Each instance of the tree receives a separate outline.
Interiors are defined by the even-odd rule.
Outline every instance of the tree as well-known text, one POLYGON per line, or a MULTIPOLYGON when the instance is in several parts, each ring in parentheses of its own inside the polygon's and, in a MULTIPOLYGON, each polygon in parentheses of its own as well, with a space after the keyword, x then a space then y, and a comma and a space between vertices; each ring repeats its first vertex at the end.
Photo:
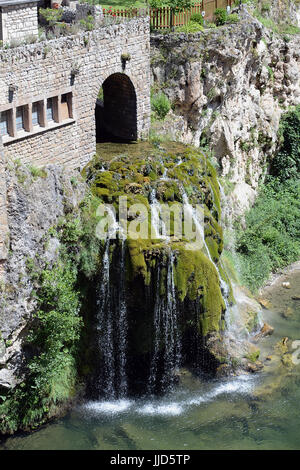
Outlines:
POLYGON ((174 28, 174 24, 175 14, 187 9, 191 8, 193 4, 193 0, 150 0, 149 3, 151 8, 160 8, 164 6, 169 6, 170 8, 170 26, 172 30, 174 28))

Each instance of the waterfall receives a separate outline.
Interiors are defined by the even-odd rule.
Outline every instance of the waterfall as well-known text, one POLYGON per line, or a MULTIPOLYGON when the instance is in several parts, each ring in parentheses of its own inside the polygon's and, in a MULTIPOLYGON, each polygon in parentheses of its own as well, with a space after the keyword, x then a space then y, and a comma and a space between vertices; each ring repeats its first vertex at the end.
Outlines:
POLYGON ((165 307, 163 310, 163 322, 165 326, 164 335, 165 333, 165 369, 163 377, 163 389, 169 384, 168 376, 178 369, 180 363, 181 355, 180 338, 178 326, 178 314, 176 300, 176 295, 174 277, 174 253, 171 251, 168 261, 167 274, 165 307))
MULTIPOLYGON (((126 240, 112 209, 109 213, 111 221, 104 248, 102 271, 99 287, 97 294, 97 321, 100 372, 96 388, 107 398, 118 398, 126 396, 128 392, 127 364, 128 350, 128 320, 125 270, 126 240), (120 237, 117 242, 113 240, 117 231, 120 237), (113 262, 110 261, 110 251, 113 251, 113 262), (113 244, 117 245, 111 250, 113 244)), ((148 381, 148 392, 152 394, 161 391, 167 391, 174 382, 176 373, 181 363, 181 343, 179 327, 178 310, 174 277, 174 268, 175 256, 171 249, 170 245, 166 245, 168 252, 165 268, 162 262, 158 262, 154 278, 153 325, 153 342, 148 381)), ((229 309, 229 287, 221 277, 218 265, 212 258, 205 239, 204 225, 197 209, 192 206, 182 184, 177 182, 180 186, 185 213, 193 223, 197 238, 202 242, 203 250, 209 260, 214 264, 219 279, 219 283, 227 310, 229 309)), ((151 210, 151 225, 152 237, 154 230, 155 237, 169 242, 166 225, 163 219, 163 205, 157 200, 156 189, 152 189, 149 198, 151 210)), ((168 179, 167 172, 163 172, 163 179, 168 179)))
POLYGON ((127 321, 127 307, 126 302, 125 281, 126 283, 125 274, 125 242, 122 238, 121 243, 120 272, 119 275, 119 316, 117 317, 118 323, 117 327, 118 335, 118 343, 119 365, 119 373, 120 381, 119 392, 120 396, 126 396, 127 392, 127 376, 126 372, 127 352, 127 332, 128 328, 127 321))
POLYGON ((189 215, 193 221, 196 228, 196 230, 200 235, 204 248, 205 248, 207 257, 209 258, 211 262, 213 262, 207 245, 205 240, 204 229, 204 225, 200 222, 196 211, 190 203, 187 195, 182 185, 181 189, 183 201, 185 208, 185 210, 189 215))
MULTIPOLYGON (((206 254, 209 259, 214 265, 217 271, 219 279, 220 286, 224 301, 225 305, 226 311, 227 312, 229 308, 229 303, 228 299, 229 295, 229 287, 226 282, 222 278, 217 263, 215 263, 211 256, 210 252, 205 239, 204 227, 199 220, 196 211, 190 203, 187 195, 182 185, 181 189, 183 201, 187 212, 188 212, 194 223, 197 231, 200 235, 206 252, 206 254)), ((226 326, 228 322, 228 316, 225 315, 226 326)))
POLYGON ((163 296, 160 295, 161 276, 161 269, 158 265, 156 285, 156 294, 154 312, 154 349, 151 362, 148 389, 150 393, 154 393, 158 389, 166 390, 171 384, 174 377, 174 373, 178 368, 180 364, 181 354, 181 349, 180 338, 177 315, 178 315, 174 277, 174 254, 171 252, 168 258, 166 282, 165 287, 167 293, 163 296))
MULTIPOLYGON (((173 179, 168 177, 167 175, 168 171, 168 168, 164 168, 163 174, 160 179, 162 181, 172 181, 173 179)), ((180 158, 178 162, 175 164, 174 168, 178 166, 182 163, 183 163, 183 160, 180 158)), ((164 164, 164 162, 160 162, 163 164, 164 164)))
POLYGON ((97 329, 99 333, 98 339, 100 352, 102 356, 102 360, 101 383, 98 383, 98 390, 103 392, 105 396, 115 397, 115 360, 113 334, 113 315, 111 299, 110 280, 110 264, 109 255, 110 239, 107 238, 105 245, 102 267, 102 273, 100 286, 97 303, 97 329))
MULTIPOLYGON (((122 237, 119 241, 121 251, 116 272, 116 280, 111 279, 110 267, 109 249, 112 243, 109 235, 106 240, 103 258, 100 286, 98 291, 97 310, 97 318, 98 342, 101 358, 101 368, 100 377, 97 386, 99 392, 107 397, 113 398, 126 396, 127 392, 127 375, 126 371, 127 355, 127 336, 128 328, 127 319, 125 265, 125 241, 122 237)), ((114 220, 112 226, 113 230, 116 230, 118 223, 114 220)))
POLYGON ((156 197, 156 190, 152 189, 149 196, 150 201, 151 213, 151 236, 154 238, 159 238, 167 240, 168 239, 167 234, 167 230, 164 222, 161 216, 162 211, 162 207, 156 197), (152 228, 153 226, 154 232, 153 234, 152 228))

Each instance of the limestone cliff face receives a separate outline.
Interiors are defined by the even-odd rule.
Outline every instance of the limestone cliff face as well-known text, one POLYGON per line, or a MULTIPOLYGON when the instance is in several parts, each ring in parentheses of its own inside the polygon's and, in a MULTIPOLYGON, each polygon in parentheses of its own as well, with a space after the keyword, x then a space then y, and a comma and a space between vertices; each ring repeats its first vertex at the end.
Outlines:
MULTIPOLYGON (((282 23, 286 22, 288 17, 292 25, 300 26, 300 8, 298 0, 273 0, 267 3, 267 8, 266 12, 269 18, 276 22, 282 23)), ((260 8, 263 8, 264 2, 260 2, 260 8)))
POLYGON ((59 240, 53 237, 48 238, 48 231, 60 218, 71 212, 76 212, 77 205, 83 196, 85 186, 81 182, 77 172, 67 171, 54 166, 48 166, 41 172, 36 173, 36 169, 23 166, 19 162, 14 163, 9 162, 6 171, 7 208, 7 226, 3 225, 3 229, 9 237, 6 250, 2 257, 2 269, 0 289, 0 387, 13 388, 22 376, 22 367, 24 363, 22 356, 21 342, 28 322, 31 318, 36 306, 33 292, 35 287, 32 274, 36 270, 44 268, 48 262, 51 267, 55 262, 58 254, 59 240), (76 180, 76 186, 70 182, 76 180))
POLYGON ((209 144, 222 169, 222 174, 235 184, 236 210, 242 212, 253 199, 259 182, 277 145, 277 135, 280 117, 289 105, 300 104, 300 61, 299 36, 280 37, 268 30, 244 9, 239 24, 225 26, 195 34, 153 35, 151 40, 152 48, 152 85, 161 88, 171 101, 173 109, 162 126, 164 132, 187 143, 203 146, 209 144))

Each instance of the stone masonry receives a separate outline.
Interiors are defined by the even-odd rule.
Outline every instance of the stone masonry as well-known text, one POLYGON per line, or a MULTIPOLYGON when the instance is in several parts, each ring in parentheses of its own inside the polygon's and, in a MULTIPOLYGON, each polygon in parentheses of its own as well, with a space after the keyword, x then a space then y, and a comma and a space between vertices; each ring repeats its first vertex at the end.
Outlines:
POLYGON ((18 0, 0 0, 0 39, 5 43, 9 43, 12 41, 20 41, 31 36, 38 36, 38 27, 37 0, 26 2, 18 0))
POLYGON ((48 164, 54 164, 72 168, 82 168, 96 152, 95 108, 99 90, 105 80, 113 74, 121 74, 132 83, 136 96, 137 138, 147 137, 150 124, 150 39, 148 18, 136 19, 67 37, 21 46, 11 49, 0 49, 0 111, 9 110, 15 118, 18 106, 27 106, 35 102, 47 103, 48 98, 65 94, 72 95, 72 113, 71 118, 48 127, 39 127, 33 132, 22 132, 22 136, 0 138, 0 281, 2 277, 2 267, 7 255, 9 231, 7 221, 5 165, 11 160, 20 159, 23 163, 41 167, 48 164), (121 55, 131 55, 124 68, 121 55))
POLYGON ((3 274, 3 261, 7 258, 8 246, 8 229, 7 214, 6 193, 7 195, 6 187, 5 164, 4 154, 3 149, 1 135, 0 138, 0 282, 3 274))
POLYGON ((124 73, 131 81, 136 92, 137 138, 147 137, 150 124, 150 39, 148 18, 138 18, 75 35, 1 51, 0 56, 0 111, 25 105, 66 93, 72 93, 72 119, 53 128, 40 128, 39 132, 27 133, 20 138, 4 140, 4 153, 7 159, 20 159, 24 162, 40 166, 50 163, 59 164, 71 167, 82 167, 94 154, 96 149, 95 128, 95 108, 98 92, 104 81, 114 73, 124 73), (131 56, 124 68, 121 57, 123 53, 131 56))

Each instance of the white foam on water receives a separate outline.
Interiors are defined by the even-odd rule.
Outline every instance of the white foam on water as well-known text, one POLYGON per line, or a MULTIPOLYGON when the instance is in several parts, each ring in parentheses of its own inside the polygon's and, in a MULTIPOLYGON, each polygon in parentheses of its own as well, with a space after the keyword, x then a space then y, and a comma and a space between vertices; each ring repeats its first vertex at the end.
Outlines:
POLYGON ((104 414, 115 414, 124 412, 128 410, 133 405, 132 401, 126 400, 117 400, 113 401, 102 401, 88 402, 88 403, 84 405, 84 408, 95 413, 104 414))
POLYGON ((201 396, 199 397, 195 397, 191 399, 186 402, 187 405, 199 405, 203 403, 207 403, 209 400, 210 399, 206 396, 201 396))
POLYGON ((241 394, 250 393, 253 389, 254 385, 252 377, 244 375, 238 377, 235 379, 217 386, 212 390, 202 395, 197 397, 197 396, 190 399, 185 403, 188 405, 198 405, 212 401, 215 398, 220 395, 227 394, 232 394, 236 393, 241 394))
POLYGON ((140 414, 153 415, 163 415, 174 416, 182 414, 184 410, 182 406, 175 402, 173 403, 158 405, 148 404, 137 410, 140 414))
POLYGON ((212 398, 213 398, 219 395, 224 394, 229 394, 237 392, 241 393, 242 391, 243 393, 248 390, 247 389, 248 387, 243 386, 242 387, 240 383, 234 382, 229 382, 231 383, 223 384, 221 385, 207 395, 212 398))
POLYGON ((136 413, 141 415, 156 416, 178 416, 185 412, 189 406, 197 406, 211 402, 217 397, 221 395, 236 394, 242 394, 251 393, 255 384, 252 376, 242 375, 224 383, 217 385, 211 390, 200 395, 195 395, 192 397, 185 400, 171 401, 169 403, 155 402, 144 402, 124 399, 108 401, 97 401, 89 402, 82 407, 83 409, 88 411, 92 414, 114 415, 126 412, 130 409, 130 413, 136 413))

